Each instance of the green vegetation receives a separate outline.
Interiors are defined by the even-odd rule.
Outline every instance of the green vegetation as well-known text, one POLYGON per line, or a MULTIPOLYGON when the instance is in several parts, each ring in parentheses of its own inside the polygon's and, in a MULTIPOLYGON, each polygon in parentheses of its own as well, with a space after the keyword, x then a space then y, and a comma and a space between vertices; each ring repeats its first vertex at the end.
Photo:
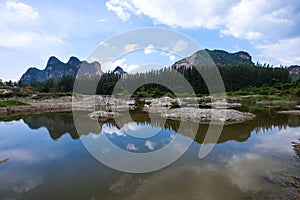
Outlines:
POLYGON ((230 92, 226 93, 231 97, 236 97, 255 100, 291 100, 300 98, 300 80, 299 80, 295 82, 282 83, 275 79, 273 79, 270 84, 264 84, 263 86, 259 87, 251 87, 230 92))
POLYGON ((29 96, 29 95, 28 91, 21 90, 20 88, 12 88, 12 89, 7 91, 7 92, 0 93, 0 98, 6 98, 21 97, 25 97, 29 96))
POLYGON ((150 97, 155 98, 163 96, 167 96, 172 98, 176 97, 175 96, 170 90, 163 86, 156 84, 146 84, 138 89, 133 93, 132 97, 138 97, 136 98, 145 97, 150 97))
MULTIPOLYGON (((119 75, 109 72, 104 74, 100 77, 88 77, 77 79, 76 84, 80 84, 80 89, 75 93, 88 94, 94 94, 109 95, 113 93, 124 96, 130 96, 129 91, 134 91, 132 97, 156 97, 165 96, 174 97, 173 91, 180 95, 187 95, 187 89, 178 78, 178 73, 182 74, 184 81, 188 81, 188 83, 193 89, 197 96, 203 96, 208 95, 208 89, 201 74, 205 74, 206 78, 213 80, 215 78, 211 72, 209 67, 202 66, 197 69, 194 67, 187 68, 183 67, 176 68, 166 67, 160 70, 153 70, 149 72, 133 74, 119 75), (96 81, 98 84, 96 88, 94 84, 96 81), (135 86, 141 86, 137 90, 135 86), (155 84, 159 82, 161 85, 155 84), (146 83, 152 83, 154 84, 145 84, 146 83)), ((219 71, 223 79, 226 90, 229 96, 246 98, 260 100, 288 100, 300 97, 300 85, 299 81, 292 81, 287 68, 282 67, 278 68, 274 68, 267 65, 254 64, 246 62, 234 65, 218 66, 219 71)), ((75 76, 65 76, 59 79, 50 79, 43 82, 33 81, 31 85, 37 91, 43 94, 37 94, 34 98, 38 99, 50 97, 57 97, 71 94, 75 80, 75 76)), ((24 84, 19 82, 18 86, 27 87, 24 84)))
POLYGON ((16 106, 17 106, 30 105, 28 104, 20 101, 14 100, 3 100, 5 101, 0 101, 0 107, 16 106))
MULTIPOLYGON (((75 76, 72 76, 68 75, 61 78, 53 79, 49 79, 45 81, 42 82, 38 81, 31 81, 33 82, 29 85, 33 86, 36 91, 46 93, 68 92, 72 92, 75 79, 75 76)), ((26 84, 25 83, 20 81, 18 84, 19 85, 26 86, 26 84)))

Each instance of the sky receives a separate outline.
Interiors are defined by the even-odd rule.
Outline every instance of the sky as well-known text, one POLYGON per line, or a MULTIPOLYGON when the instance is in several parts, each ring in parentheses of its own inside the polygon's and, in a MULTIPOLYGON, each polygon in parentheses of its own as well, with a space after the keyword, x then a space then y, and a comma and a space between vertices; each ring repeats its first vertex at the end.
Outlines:
MULTIPOLYGON (((110 38, 128 31, 148 27, 163 28, 179 32, 196 41, 202 48, 213 49, 221 49, 229 52, 246 51, 250 53, 254 62, 267 63, 276 66, 282 65, 287 66, 300 63, 300 0, 213 0, 176 0, 172 1, 166 0, 79 0, 45 0, 41 1, 33 0, 0 0, 0 79, 17 81, 29 67, 45 68, 49 56, 55 56, 66 63, 71 55, 85 61, 96 48, 110 38)), ((134 63, 124 63, 127 59, 123 58, 115 61, 130 72, 134 68, 134 63)), ((163 64, 170 65, 178 59, 173 55, 168 55, 168 60, 163 64)), ((147 55, 155 52, 150 44, 142 51, 147 55)), ((128 44, 126 48, 134 48, 134 44, 128 44)))

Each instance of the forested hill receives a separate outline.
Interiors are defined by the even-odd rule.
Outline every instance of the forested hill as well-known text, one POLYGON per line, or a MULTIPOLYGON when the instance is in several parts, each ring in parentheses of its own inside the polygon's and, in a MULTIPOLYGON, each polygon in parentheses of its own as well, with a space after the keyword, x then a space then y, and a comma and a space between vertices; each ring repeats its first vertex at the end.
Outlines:
MULTIPOLYGON (((53 57, 50 58, 45 69, 41 70, 34 68, 29 69, 22 77, 19 85, 23 86, 30 85, 34 87, 36 91, 45 92, 72 92, 76 73, 79 67, 85 65, 86 71, 80 80, 83 81, 87 90, 78 92, 86 92, 90 88, 90 84, 94 84, 93 77, 97 79, 100 76, 95 76, 98 72, 101 76, 96 93, 108 95, 112 93, 116 84, 120 79, 126 83, 125 85, 135 85, 138 83, 142 85, 149 82, 153 82, 153 78, 156 80, 164 80, 174 88, 178 89, 182 89, 183 94, 185 89, 175 78, 174 71, 181 73, 194 89, 196 94, 208 94, 208 90, 202 76, 199 72, 206 71, 209 75, 210 66, 204 64, 205 59, 214 59, 225 85, 226 91, 235 91, 248 88, 258 88, 267 85, 278 85, 291 82, 291 69, 295 73, 300 71, 298 66, 288 68, 284 67, 276 68, 269 65, 255 65, 252 61, 251 56, 246 52, 229 53, 221 50, 206 51, 202 50, 195 53, 189 57, 175 63, 172 67, 177 70, 171 70, 169 66, 160 70, 153 70, 145 73, 129 74, 124 71, 121 67, 116 67, 115 70, 102 73, 100 63, 95 62, 90 64, 85 61, 81 61, 73 56, 66 64, 53 57), (197 66, 198 70, 194 67, 197 66)), ((159 86, 149 84, 143 88, 149 90, 156 88, 155 93, 163 94, 169 91, 159 86)), ((127 92, 121 88, 119 92, 127 92)))
POLYGON ((241 51, 234 53, 230 53, 223 50, 212 50, 204 49, 206 50, 202 50, 198 51, 192 55, 176 62, 177 63, 174 63, 173 67, 177 68, 183 66, 188 67, 201 65, 204 63, 210 62, 209 61, 206 57, 208 54, 210 57, 214 62, 217 66, 230 66, 247 63, 253 65, 252 58, 247 52, 241 51))

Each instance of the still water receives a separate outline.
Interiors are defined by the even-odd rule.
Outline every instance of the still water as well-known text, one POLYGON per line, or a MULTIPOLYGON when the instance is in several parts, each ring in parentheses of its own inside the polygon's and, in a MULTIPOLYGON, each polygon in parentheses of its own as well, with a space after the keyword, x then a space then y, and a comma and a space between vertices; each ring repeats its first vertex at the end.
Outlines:
POLYGON ((72 113, 52 113, 27 116, 11 119, 1 120, 0 125, 0 160, 10 158, 7 162, 0 164, 0 199, 87 199, 91 200, 102 199, 233 199, 293 199, 297 194, 296 190, 286 182, 293 181, 293 177, 300 175, 300 161, 293 149, 291 142, 297 142, 300 137, 300 116, 277 114, 275 109, 249 106, 240 109, 256 113, 257 119, 243 123, 225 126, 221 135, 213 150, 203 159, 199 159, 198 154, 206 133, 207 125, 200 125, 195 138, 189 138, 188 133, 177 133, 179 122, 173 121, 167 121, 163 124, 159 124, 159 120, 150 120, 149 115, 140 111, 131 111, 132 119, 123 119, 122 124, 117 124, 112 120, 100 122, 95 130, 79 136, 74 125, 72 113), (89 154, 80 139, 93 140, 105 135, 113 143, 124 150, 136 153, 145 153, 155 151, 166 145, 178 134, 183 138, 193 141, 192 145, 182 157, 168 167, 151 173, 133 174, 116 171, 102 164, 89 154), (133 134, 146 134, 154 131, 158 133, 150 138, 134 138, 133 134))

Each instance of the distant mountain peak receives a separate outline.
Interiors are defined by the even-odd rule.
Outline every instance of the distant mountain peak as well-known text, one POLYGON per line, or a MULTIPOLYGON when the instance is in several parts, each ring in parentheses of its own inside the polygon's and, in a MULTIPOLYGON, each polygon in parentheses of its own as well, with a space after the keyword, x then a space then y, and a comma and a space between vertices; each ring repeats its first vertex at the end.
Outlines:
POLYGON ((119 74, 124 75, 122 74, 127 74, 127 72, 123 70, 124 69, 119 66, 117 66, 113 71, 114 74, 119 74))
POLYGON ((55 56, 51 56, 48 61, 47 64, 48 65, 55 65, 61 63, 61 61, 57 58, 55 56))
POLYGON ((290 65, 292 66, 288 67, 289 73, 293 75, 300 75, 300 66, 298 65, 290 65))
POLYGON ((190 56, 176 62, 175 62, 173 66, 177 68, 178 67, 183 66, 188 67, 206 64, 206 63, 210 63, 212 59, 216 65, 220 66, 233 65, 244 63, 255 64, 252 62, 252 58, 248 52, 243 51, 239 51, 235 53, 230 53, 226 51, 222 50, 210 50, 206 49, 204 50, 200 50, 190 56))
POLYGON ((241 58, 247 61, 252 62, 252 58, 248 52, 242 51, 238 51, 240 52, 234 53, 236 54, 241 58))
POLYGON ((70 64, 80 63, 80 61, 77 57, 73 56, 72 55, 67 63, 70 64))
POLYGON ((85 61, 81 61, 76 57, 74 56, 70 57, 69 61, 66 63, 61 62, 59 59, 54 56, 51 56, 48 61, 46 66, 44 70, 40 70, 36 68, 29 68, 22 76, 20 80, 26 83, 27 84, 31 84, 32 81, 44 81, 53 78, 60 78, 64 76, 69 75, 75 76, 78 72, 79 68, 81 68, 80 72, 82 73, 80 75, 88 76, 91 77, 97 75, 101 75, 103 74, 100 63, 97 62, 89 63, 85 61))

